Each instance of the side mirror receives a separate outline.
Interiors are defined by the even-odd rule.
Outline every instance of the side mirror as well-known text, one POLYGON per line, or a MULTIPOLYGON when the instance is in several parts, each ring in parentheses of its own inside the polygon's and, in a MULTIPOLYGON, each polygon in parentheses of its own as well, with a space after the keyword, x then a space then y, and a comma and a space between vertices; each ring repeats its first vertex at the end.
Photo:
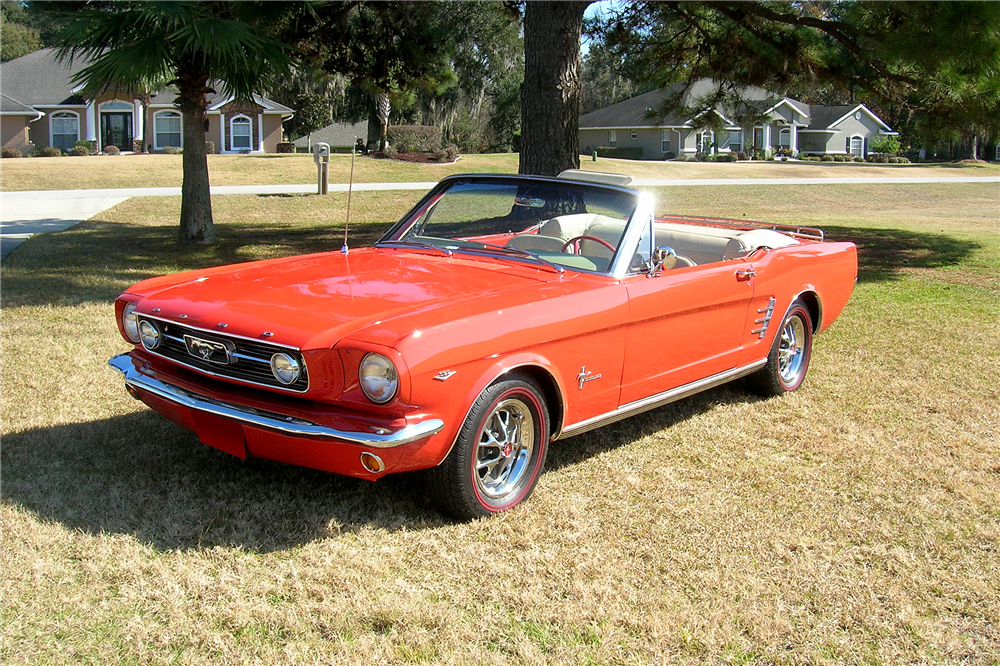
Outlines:
POLYGON ((675 267, 677 256, 675 250, 668 246, 660 246, 653 251, 650 263, 648 275, 654 276, 665 270, 669 270, 675 267))

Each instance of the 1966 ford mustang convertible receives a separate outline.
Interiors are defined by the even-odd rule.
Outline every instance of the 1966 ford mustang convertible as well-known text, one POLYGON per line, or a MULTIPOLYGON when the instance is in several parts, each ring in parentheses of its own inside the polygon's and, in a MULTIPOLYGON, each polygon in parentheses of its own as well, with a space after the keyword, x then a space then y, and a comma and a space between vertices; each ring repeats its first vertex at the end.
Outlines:
POLYGON ((517 506, 533 492, 551 443, 744 376, 756 391, 773 396, 799 388, 807 372, 813 336, 834 322, 851 295, 857 274, 856 248, 852 243, 824 242, 822 232, 809 228, 657 214, 653 197, 630 188, 628 177, 568 171, 555 178, 503 175, 458 175, 444 179, 372 247, 212 268, 145 280, 128 289, 115 303, 120 332, 134 349, 109 361, 124 377, 127 391, 170 420, 196 433, 202 442, 242 458, 252 456, 373 480, 393 472, 427 470, 427 487, 445 511, 467 520, 517 506))

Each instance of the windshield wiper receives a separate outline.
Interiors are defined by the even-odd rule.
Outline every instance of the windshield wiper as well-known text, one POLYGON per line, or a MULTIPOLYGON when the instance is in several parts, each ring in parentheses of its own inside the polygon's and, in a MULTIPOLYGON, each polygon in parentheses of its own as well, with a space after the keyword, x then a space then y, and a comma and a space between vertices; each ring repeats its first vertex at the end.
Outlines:
POLYGON ((483 243, 481 247, 473 246, 461 247, 459 251, 465 251, 482 253, 487 254, 495 254, 499 252, 501 254, 512 255, 539 262, 551 268, 558 273, 564 273, 563 267, 553 263, 538 255, 522 249, 506 246, 499 246, 491 244, 483 243))
POLYGON ((449 257, 453 256, 452 250, 438 246, 432 243, 422 241, 406 240, 390 240, 376 243, 376 247, 419 247, 417 248, 436 250, 442 252, 449 257))

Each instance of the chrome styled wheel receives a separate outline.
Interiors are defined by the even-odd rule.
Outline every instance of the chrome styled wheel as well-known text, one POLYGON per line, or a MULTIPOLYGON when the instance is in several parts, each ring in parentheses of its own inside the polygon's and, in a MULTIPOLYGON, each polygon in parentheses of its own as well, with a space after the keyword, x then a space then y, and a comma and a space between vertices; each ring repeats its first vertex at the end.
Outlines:
POLYGON ((765 365, 747 378, 749 386, 756 392, 764 396, 775 396, 798 389, 805 377, 808 369, 811 352, 812 334, 812 318, 804 302, 799 299, 793 303, 783 321, 773 343, 765 365))
POLYGON ((798 383, 804 370, 805 350, 804 344, 806 337, 804 321, 799 317, 789 317, 780 333, 778 344, 778 372, 784 385, 794 385, 798 383))
POLYGON ((534 451, 536 430, 535 421, 528 406, 519 398, 509 398, 500 403, 487 418, 480 433, 476 456, 476 482, 480 492, 491 500, 500 500, 518 491, 527 478, 528 464, 534 451))
POLYGON ((452 450, 441 464, 427 473, 428 487, 437 502, 445 511, 462 520, 487 516, 513 508, 529 497, 544 466, 549 436, 548 414, 541 390, 527 379, 513 378, 495 382, 483 391, 472 406, 452 450))

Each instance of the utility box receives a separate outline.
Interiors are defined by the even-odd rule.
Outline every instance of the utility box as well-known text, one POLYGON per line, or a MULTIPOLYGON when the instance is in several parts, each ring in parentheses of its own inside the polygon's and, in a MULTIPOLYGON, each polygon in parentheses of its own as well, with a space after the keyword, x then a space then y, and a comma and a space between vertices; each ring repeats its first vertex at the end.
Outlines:
POLYGON ((312 145, 312 149, 314 161, 317 165, 318 175, 318 194, 324 195, 328 193, 328 172, 330 152, 330 147, 328 143, 319 142, 312 145))

